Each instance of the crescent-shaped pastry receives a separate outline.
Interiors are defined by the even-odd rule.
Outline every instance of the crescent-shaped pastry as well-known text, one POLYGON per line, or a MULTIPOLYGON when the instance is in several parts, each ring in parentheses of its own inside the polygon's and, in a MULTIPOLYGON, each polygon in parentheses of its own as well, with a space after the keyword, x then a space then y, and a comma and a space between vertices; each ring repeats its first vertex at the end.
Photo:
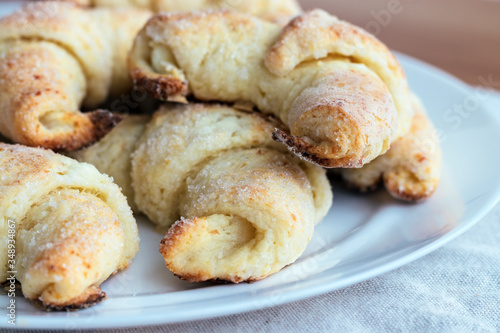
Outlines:
MULTIPOLYGON (((111 156, 125 148, 132 156, 131 182, 136 206, 163 230, 171 227, 160 248, 169 269, 181 278, 191 281, 220 280, 235 282, 258 280, 276 272, 295 261, 303 252, 311 237, 316 223, 322 220, 331 206, 332 194, 328 180, 323 169, 298 159, 272 140, 273 123, 258 114, 242 112, 226 106, 198 104, 184 105, 164 105, 153 117, 147 126, 136 118, 127 118, 103 140, 77 155, 85 161, 93 161, 92 156, 104 156, 104 152, 110 152, 111 156), (136 133, 144 131, 134 148, 128 143, 128 135, 131 131, 136 133)), ((127 179, 117 173, 127 172, 127 168, 113 168, 108 164, 99 162, 102 171, 118 179, 127 179)), ((130 185, 117 183, 124 188, 130 185)))
POLYGON ((250 1, 206 0, 186 0, 182 1, 176 0, 65 0, 78 3, 82 5, 91 6, 116 7, 135 7, 149 9, 156 12, 185 11, 212 9, 225 9, 248 13, 262 18, 271 21, 284 24, 288 23, 290 18, 301 13, 301 8, 296 0, 254 0, 250 1))
POLYGON ((23 294, 29 299, 39 301, 47 309, 58 310, 82 308, 98 302, 106 296, 98 286, 112 274, 127 267, 138 251, 139 243, 137 226, 125 198, 108 177, 102 175, 93 166, 70 159, 47 150, 0 143, 0 221, 1 241, 0 277, 3 282, 7 279, 9 271, 17 271, 16 278, 21 283, 23 294), (15 257, 7 257, 9 243, 15 246, 15 257))
POLYGON ((376 188, 381 180, 392 196, 399 199, 409 201, 418 201, 428 198, 435 192, 441 177, 441 150, 438 136, 420 101, 413 96, 413 105, 415 112, 410 130, 406 135, 394 142, 391 148, 387 153, 360 169, 346 169, 336 170, 350 187, 366 192, 376 188))
POLYGON ((126 57, 135 35, 150 16, 149 12, 137 10, 99 9, 82 9, 73 4, 57 2, 37 2, 28 4, 19 11, 7 17, 0 19, 0 118, 0 133, 15 142, 31 146, 39 146, 61 150, 73 150, 89 144, 99 139, 113 128, 121 118, 108 112, 100 111, 85 113, 80 112, 81 107, 94 108, 111 96, 115 96, 129 91, 132 85, 126 70, 126 57))
POLYGON ((409 99, 408 85, 402 68, 388 49, 374 37, 361 29, 339 20, 319 9, 297 17, 284 28, 247 15, 226 11, 179 14, 160 14, 151 19, 137 37, 130 55, 130 71, 136 86, 144 89, 154 96, 161 99, 190 95, 202 100, 213 100, 229 102, 250 102, 263 112, 272 114, 281 119, 286 128, 276 130, 274 136, 276 140, 285 144, 295 153, 307 160, 325 167, 360 167, 386 152, 392 142, 407 132, 413 113, 409 99))

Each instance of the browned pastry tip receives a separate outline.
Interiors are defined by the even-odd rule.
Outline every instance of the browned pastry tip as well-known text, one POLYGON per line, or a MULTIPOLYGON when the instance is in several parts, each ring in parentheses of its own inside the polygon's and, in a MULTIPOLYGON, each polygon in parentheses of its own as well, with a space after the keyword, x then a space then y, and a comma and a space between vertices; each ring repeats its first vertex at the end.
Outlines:
POLYGON ((152 77, 143 72, 141 69, 135 69, 133 76, 134 86, 144 90, 153 97, 161 100, 165 101, 169 100, 172 96, 186 96, 188 93, 188 85, 187 81, 180 80, 176 78, 168 77, 162 77, 160 76, 152 77))
POLYGON ((419 202, 432 196, 436 190, 441 178, 441 149, 439 141, 431 121, 425 113, 424 107, 418 99, 414 97, 412 103, 415 113, 408 133, 394 142, 391 148, 386 154, 379 157, 369 164, 360 169, 349 170, 341 169, 336 170, 348 187, 363 192, 367 192, 378 188, 378 185, 383 184, 389 193, 394 197, 401 200, 411 202, 419 202))
POLYGON ((398 199, 411 202, 418 202, 426 199, 430 197, 435 193, 441 178, 441 162, 442 164, 441 148, 436 136, 434 128, 429 118, 423 112, 418 112, 414 117, 411 129, 407 135, 396 142, 393 147, 393 151, 388 153, 388 158, 394 159, 393 167, 385 171, 383 175, 383 180, 385 187, 391 195, 398 199))
POLYGON ((40 125, 36 125, 35 130, 25 133, 25 137, 17 137, 16 141, 24 142, 27 146, 42 147, 58 151, 73 151, 90 145, 98 141, 113 129, 124 117, 121 115, 104 110, 97 110, 92 112, 81 114, 77 114, 65 115, 67 125, 71 124, 73 128, 79 129, 79 131, 73 135, 57 135, 50 138, 48 135, 40 134, 40 125))
POLYGON ((307 138, 299 137, 291 135, 280 129, 276 128, 272 135, 274 140, 283 144, 292 152, 306 161, 326 168, 332 168, 341 166, 348 167, 352 167, 355 165, 363 165, 362 161, 358 161, 353 164, 353 161, 347 158, 333 160, 322 157, 325 152, 310 142, 307 138))
POLYGON ((182 219, 173 224, 166 235, 161 241, 159 251, 163 257, 168 268, 179 278, 186 281, 191 282, 220 281, 235 283, 261 279, 257 277, 249 277, 243 278, 235 274, 222 277, 214 278, 214 274, 207 267, 201 266, 195 269, 193 268, 187 269, 178 264, 181 262, 175 257, 181 256, 185 256, 184 252, 186 247, 195 242, 201 238, 206 237, 204 234, 211 234, 215 238, 220 232, 215 229, 211 230, 206 218, 195 218, 191 219, 182 219))
POLYGON ((120 117, 101 110, 89 113, 81 112, 82 108, 94 110, 108 99, 124 94, 132 88, 132 82, 126 69, 127 52, 137 31, 150 16, 148 11, 115 9, 92 9, 79 7, 71 3, 48 1, 28 3, 15 13, 0 19, 0 124, 0 133, 5 137, 20 144, 57 150, 75 150, 89 145, 103 137, 119 122, 120 117))
POLYGON ((86 309, 90 307, 94 306, 107 299, 106 293, 96 286, 92 286, 83 293, 74 299, 59 304, 51 303, 48 304, 38 299, 32 300, 36 306, 45 311, 52 312, 68 312, 86 309))

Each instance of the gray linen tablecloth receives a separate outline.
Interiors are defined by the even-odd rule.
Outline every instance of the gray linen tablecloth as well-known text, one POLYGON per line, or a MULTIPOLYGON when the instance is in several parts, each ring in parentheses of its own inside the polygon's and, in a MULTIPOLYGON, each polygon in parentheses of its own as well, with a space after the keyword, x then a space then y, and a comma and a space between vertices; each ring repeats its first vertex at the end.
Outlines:
MULTIPOLYGON (((259 311, 207 320, 153 327, 108 330, 105 332, 219 332, 404 332, 500 332, 500 203, 477 225, 456 240, 423 258, 394 271, 368 281, 340 290, 306 300, 259 311)), ((500 95, 490 98, 491 107, 500 113, 500 95)), ((33 329, 21 332, 35 332, 33 329)))

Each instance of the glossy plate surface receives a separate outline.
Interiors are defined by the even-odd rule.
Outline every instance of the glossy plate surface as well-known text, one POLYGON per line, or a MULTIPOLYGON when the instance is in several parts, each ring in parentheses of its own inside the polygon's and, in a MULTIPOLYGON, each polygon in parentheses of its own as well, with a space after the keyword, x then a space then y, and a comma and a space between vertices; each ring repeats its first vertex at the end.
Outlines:
MULTIPOLYGON (((397 202, 383 191, 363 197, 344 191, 334 184, 334 207, 323 223, 317 227, 315 235, 303 256, 294 264, 268 279, 252 284, 229 285, 193 284, 178 280, 168 271, 158 250, 161 235, 154 232, 151 224, 142 218, 138 219, 141 238, 141 250, 130 268, 110 278, 102 286, 110 298, 91 309, 70 313, 48 313, 39 311, 20 297, 16 298, 18 320, 17 328, 54 328, 65 329, 121 327, 160 324, 207 318, 255 310, 307 298, 351 285, 395 269, 425 255, 457 237, 481 219, 496 203, 500 197, 500 156, 497 146, 500 141, 500 122, 484 104, 489 93, 475 91, 442 71, 403 55, 398 55, 408 75, 412 89, 422 98, 439 133, 444 155, 443 180, 435 196, 424 204, 412 205, 397 202)), ((0 307, 5 309, 9 298, 0 294, 0 307)), ((5 316, 0 322, 0 327, 8 327, 5 316)), ((0 14, 8 9, 0 6, 0 14)))

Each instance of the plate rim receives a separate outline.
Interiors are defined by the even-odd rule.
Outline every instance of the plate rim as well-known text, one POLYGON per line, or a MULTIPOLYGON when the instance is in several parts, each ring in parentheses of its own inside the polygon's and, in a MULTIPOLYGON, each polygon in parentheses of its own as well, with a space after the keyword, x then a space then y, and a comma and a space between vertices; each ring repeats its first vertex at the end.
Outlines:
MULTIPOLYGON (((333 279, 314 286, 308 286, 294 291, 281 299, 271 303, 267 302, 268 296, 262 295, 252 295, 252 300, 241 299, 235 302, 197 312, 191 312, 174 318, 161 316, 158 311, 154 311, 120 321, 118 316, 94 317, 92 322, 86 323, 85 317, 63 318, 47 315, 25 315, 19 316, 16 328, 30 328, 63 330, 82 329, 140 327, 187 322, 238 314, 282 305, 310 298, 347 287, 376 277, 401 267, 423 257, 462 235, 485 217, 500 202, 500 187, 496 187, 494 191, 490 194, 488 200, 469 218, 461 225, 418 249, 386 263, 355 274, 339 282, 333 279), (63 327, 67 320, 83 323, 73 328, 63 327), (249 302, 253 303, 260 302, 257 306, 249 307, 249 302)), ((445 71, 416 58, 398 52, 394 52, 399 60, 407 66, 417 67, 436 79, 443 81, 452 86, 463 94, 471 93, 473 88, 456 77, 445 71)), ((490 126, 500 128, 500 120, 493 113, 490 107, 481 100, 480 106, 494 123, 490 126)), ((176 294, 174 293, 135 297, 143 299, 159 298, 162 296, 176 294)), ((9 327, 6 322, 1 322, 0 327, 9 327)), ((135 296, 126 296, 122 298, 131 299, 135 296)), ((110 309, 103 309, 103 311, 110 311, 110 309)), ((139 309, 145 307, 139 305, 139 309)), ((198 290, 188 290, 194 292, 198 290)))

